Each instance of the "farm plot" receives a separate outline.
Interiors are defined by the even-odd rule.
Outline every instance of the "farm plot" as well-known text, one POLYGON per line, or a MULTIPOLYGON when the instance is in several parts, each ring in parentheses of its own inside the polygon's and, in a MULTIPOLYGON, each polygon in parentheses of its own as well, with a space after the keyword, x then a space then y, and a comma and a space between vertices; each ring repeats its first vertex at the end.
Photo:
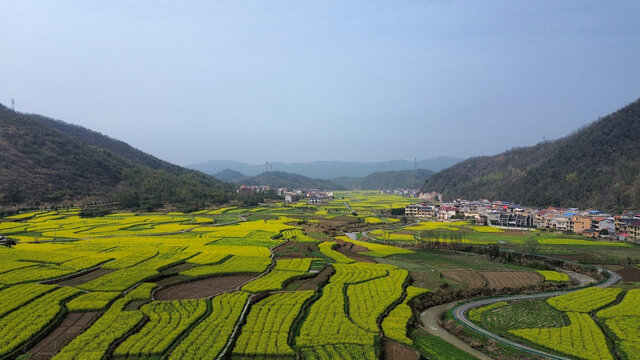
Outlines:
POLYGON ((618 288, 602 288, 592 287, 573 292, 563 295, 550 298, 546 301, 557 310, 563 311, 589 313, 615 301, 622 290, 618 288))
POLYGON ((509 330, 529 328, 552 328, 565 326, 569 324, 565 315, 552 307, 546 302, 542 300, 533 300, 507 303, 502 302, 494 304, 478 309, 474 309, 469 312, 469 318, 475 322, 490 330, 501 333, 509 330))
POLYGON ((381 277, 387 276, 389 269, 395 269, 391 266, 358 263, 352 264, 333 264, 336 271, 334 275, 329 279, 329 283, 323 288, 322 296, 311 306, 308 316, 303 323, 295 344, 300 347, 312 347, 330 344, 356 344, 373 346, 374 334, 356 325, 352 320, 348 318, 345 309, 347 303, 344 293, 344 288, 349 284, 354 284, 381 277))
POLYGON ((217 358, 231 336, 234 328, 249 298, 249 294, 241 292, 236 292, 232 293, 228 293, 217 296, 210 301, 211 312, 184 338, 172 352, 169 357, 170 360, 213 360, 217 358))
POLYGON ((316 274, 308 277, 295 279, 288 283, 286 287, 287 291, 317 290, 321 284, 326 283, 330 276, 333 270, 330 266, 325 266, 316 274))
POLYGON ((604 335, 598 326, 589 315, 583 313, 569 312, 567 314, 570 322, 569 326, 557 328, 543 328, 531 329, 509 330, 512 334, 534 343, 558 352, 582 359, 589 360, 613 360, 604 335))
POLYGON ((149 317, 149 321, 145 325, 139 332, 129 337, 119 346, 114 350, 114 355, 126 357, 160 355, 165 353, 172 344, 174 340, 192 325, 196 321, 205 314, 207 307, 206 300, 187 300, 183 301, 153 302, 141 307, 141 312, 149 317))
POLYGON ((0 317, 16 309, 34 299, 46 293, 53 291, 57 287, 50 285, 32 284, 23 284, 10 287, 0 290, 0 304, 3 304, 0 308, 0 317))
POLYGON ((544 277, 544 281, 565 282, 569 281, 569 277, 567 274, 558 272, 556 271, 552 271, 536 270, 538 271, 535 271, 544 277))
POLYGON ((408 302, 417 296, 427 292, 428 290, 411 286, 406 288, 406 296, 402 303, 396 306, 382 321, 382 329, 386 337, 406 345, 412 345, 412 341, 407 336, 407 326, 410 319, 413 314, 411 309, 408 304, 408 302))
POLYGON ((383 341, 384 359, 387 360, 420 360, 419 354, 416 350, 401 344, 391 341, 383 341))
POLYGON ((28 354, 32 354, 33 356, 32 360, 42 360, 49 359, 61 348, 88 326, 91 322, 100 313, 96 312, 77 312, 67 314, 61 324, 52 332, 27 352, 28 354))
POLYGON ((640 334, 640 316, 622 316, 620 317, 616 317, 606 320, 606 326, 614 333, 618 340, 616 343, 623 351, 627 355, 628 359, 636 359, 640 358, 640 354, 638 351, 640 348, 640 341, 638 338, 638 334, 640 334))
POLYGON ((361 283, 349 285, 347 291, 350 318, 359 326, 371 332, 378 332, 378 320, 383 313, 396 301, 401 298, 404 284, 408 275, 408 271, 401 269, 389 270, 388 275, 361 283))
POLYGON ((45 330, 64 310, 63 305, 65 301, 79 293, 78 290, 71 288, 59 288, 7 314, 0 319, 0 358, 4 357, 10 354, 45 330))
POLYGON ((343 254, 335 250, 334 251, 334 247, 339 246, 337 243, 331 242, 324 242, 320 244, 319 243, 318 247, 321 253, 326 256, 332 259, 338 263, 354 263, 355 261, 343 254))
POLYGON ((627 292, 622 300, 619 304, 601 310, 596 314, 598 318, 605 319, 606 326, 615 334, 616 340, 616 345, 626 354, 629 359, 636 359, 640 358, 640 340, 637 338, 640 333, 640 289, 632 289, 627 292))
POLYGON ((367 346, 348 344, 336 344, 334 345, 328 345, 302 349, 303 358, 306 360, 319 360, 332 359, 355 360, 374 360, 378 359, 375 346, 367 346))
POLYGON ((234 355, 248 356, 252 355, 268 357, 287 356, 293 356, 294 352, 287 342, 290 328, 298 315, 303 304, 314 295, 313 291, 278 293, 270 296, 252 306, 233 351, 234 355))
POLYGON ((340 236, 336 238, 345 242, 352 243, 365 249, 362 254, 374 257, 384 257, 393 255, 414 253, 414 251, 402 248, 370 242, 355 240, 345 237, 340 236))
POLYGON ((109 303, 121 294, 118 292, 95 292, 93 293, 89 293, 83 294, 73 299, 66 304, 67 309, 72 312, 85 311, 100 310, 106 308, 109 303))
POLYGON ((630 289, 625 295, 621 302, 618 304, 602 310, 597 313, 597 317, 604 319, 612 318, 622 316, 640 316, 640 289, 630 289))
POLYGON ((154 293, 154 300, 180 300, 189 299, 208 298, 228 291, 237 289, 244 284, 256 278, 258 275, 244 274, 231 275, 208 278, 201 279, 162 288, 154 293))
POLYGON ((457 281, 466 285, 472 288, 477 287, 482 287, 486 285, 487 281, 484 277, 477 272, 473 270, 443 270, 442 275, 450 279, 457 281))
POLYGON ((498 289, 505 287, 518 287, 538 283, 542 281, 542 277, 538 274, 533 272, 517 271, 483 271, 479 272, 487 279, 487 286, 498 289))
POLYGON ((242 287, 242 290, 256 293, 259 292, 273 290, 280 290, 287 281, 293 278, 298 277, 307 273, 311 265, 312 259, 309 258, 305 259, 286 259, 276 260, 276 264, 273 270, 269 273, 261 277, 254 280, 242 287))
POLYGON ((58 353, 54 356, 53 360, 80 360, 101 359, 106 353, 109 348, 109 346, 129 332, 142 321, 143 317, 142 313, 136 310, 132 311, 123 311, 123 309, 130 300, 126 299, 119 299, 90 327, 84 332, 77 336, 58 353))
POLYGON ((221 275, 245 273, 260 273, 266 270, 271 263, 271 259, 266 257, 259 257, 235 255, 219 264, 200 266, 181 271, 180 274, 196 278, 217 275, 221 275))

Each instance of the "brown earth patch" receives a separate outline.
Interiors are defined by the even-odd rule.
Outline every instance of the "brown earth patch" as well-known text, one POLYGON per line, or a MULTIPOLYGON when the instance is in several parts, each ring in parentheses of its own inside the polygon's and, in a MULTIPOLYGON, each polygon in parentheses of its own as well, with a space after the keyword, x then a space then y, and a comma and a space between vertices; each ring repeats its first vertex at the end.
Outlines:
POLYGON ((63 286, 77 286, 88 282, 110 273, 115 270, 100 269, 96 269, 83 275, 65 280, 55 283, 56 285, 63 286))
POLYGON ((343 246, 349 250, 358 253, 363 252, 367 252, 370 250, 369 249, 363 246, 354 244, 355 243, 350 242, 340 239, 336 239, 336 242, 342 246, 343 246))
POLYGON ((179 272, 192 268, 194 265, 190 263, 182 263, 174 265, 162 270, 161 271, 162 274, 167 274, 179 272))
POLYGON ((383 345, 384 355, 384 360, 419 360, 419 354, 415 350, 395 342, 389 341, 384 341, 383 345))
POLYGON ((100 312, 75 312, 73 313, 68 313, 58 327, 51 333, 29 350, 28 353, 35 355, 30 359, 39 360, 51 359, 56 352, 58 351, 91 323, 97 316, 100 312))
POLYGON ((512 288, 538 283, 543 281, 543 277, 536 273, 523 271, 482 271, 481 273, 487 280, 488 287, 499 289, 505 287, 514 287, 512 288))
POLYGON ((284 243, 273 248, 272 251, 276 259, 299 258, 303 258, 314 257, 313 252, 318 250, 317 246, 313 243, 292 241, 288 241, 284 243))
POLYGON ((620 275, 623 281, 638 282, 640 282, 640 269, 634 267, 630 267, 628 266, 615 271, 616 273, 620 275))
POLYGON ((293 290, 297 291, 308 290, 317 290, 321 284, 326 283, 329 278, 333 272, 333 268, 331 266, 325 265, 315 276, 306 278, 298 279, 291 281, 286 287, 287 290, 293 290))
POLYGON ((472 288, 477 287, 482 287, 487 284, 487 280, 481 275, 477 272, 473 270, 445 270, 441 272, 445 277, 467 285, 472 288))
POLYGON ((598 263, 602 260, 590 254, 554 254, 551 256, 556 257, 565 260, 584 263, 598 263))
MULTIPOLYGON (((352 259, 360 262, 375 263, 377 262, 374 259, 366 255, 361 254, 354 249, 354 243, 342 242, 341 244, 339 239, 338 241, 339 246, 335 250, 352 259)), ((364 248, 364 251, 369 251, 368 249, 364 248)), ((362 248, 364 247, 359 246, 358 249, 362 248)))
POLYGON ((162 288, 154 293, 154 300, 180 300, 187 299, 206 298, 228 291, 236 289, 245 283, 258 277, 260 275, 252 274, 241 274, 237 275, 233 275, 207 278, 162 288))

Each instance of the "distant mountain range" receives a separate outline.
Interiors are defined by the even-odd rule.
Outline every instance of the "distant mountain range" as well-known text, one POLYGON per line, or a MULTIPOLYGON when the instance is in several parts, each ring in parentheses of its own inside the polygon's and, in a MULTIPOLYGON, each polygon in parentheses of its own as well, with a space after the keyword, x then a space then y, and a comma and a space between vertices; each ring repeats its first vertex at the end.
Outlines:
MULTIPOLYGON (((378 162, 354 162, 332 161, 318 161, 306 163, 292 163, 270 162, 266 168, 265 164, 255 165, 232 161, 215 160, 203 163, 190 165, 186 167, 201 171, 208 174, 213 175, 227 169, 239 172, 248 176, 254 176, 266 171, 278 171, 299 174, 310 178, 325 179, 332 179, 342 177, 363 177, 376 172, 410 170, 414 170, 414 162, 405 160, 397 160, 378 162)), ((417 169, 427 169, 436 172, 451 166, 461 161, 462 159, 451 157, 438 157, 422 160, 417 162, 417 169)))
POLYGON ((234 170, 226 169, 212 175, 221 180, 247 185, 267 185, 273 188, 306 189, 333 190, 377 190, 386 189, 409 188, 418 189, 425 179, 433 174, 433 172, 425 169, 398 171, 376 172, 363 177, 342 177, 329 180, 321 179, 316 179, 296 174, 281 172, 264 172, 255 176, 250 177, 234 170))
MULTIPOLYGON (((282 172, 276 171, 271 172, 265 172, 252 177, 247 177, 234 180, 237 184, 252 185, 268 185, 273 189, 277 188, 300 189, 334 190, 344 190, 344 187, 327 180, 321 179, 314 179, 296 174, 282 172)), ((231 174, 229 170, 226 174, 231 174)))
POLYGON ((564 138, 528 147, 516 148, 495 156, 475 157, 464 161, 429 177, 421 188, 423 192, 435 191, 443 194, 446 199, 462 198, 473 199, 483 198, 515 201, 525 205, 544 206, 573 206, 583 208, 597 208, 612 211, 627 209, 640 210, 640 99, 625 107, 564 138))
POLYGON ((381 172, 376 172, 363 177, 343 177, 331 179, 332 182, 348 189, 374 190, 403 188, 406 189, 418 189, 423 183, 425 179, 431 176, 434 172, 430 170, 422 169, 416 170, 391 171, 381 172))
POLYGON ((122 201, 132 204, 148 201, 164 204, 169 203, 207 203, 227 201, 233 194, 234 187, 203 173, 171 164, 136 149, 125 143, 82 127, 37 115, 18 113, 0 104, 0 205, 33 206, 41 205, 101 201, 122 201))

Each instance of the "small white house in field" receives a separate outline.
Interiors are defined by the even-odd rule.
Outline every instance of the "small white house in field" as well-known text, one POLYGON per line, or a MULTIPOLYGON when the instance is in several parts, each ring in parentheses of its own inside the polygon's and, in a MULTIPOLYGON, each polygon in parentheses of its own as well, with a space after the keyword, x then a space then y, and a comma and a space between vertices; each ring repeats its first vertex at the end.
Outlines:
POLYGON ((290 195, 285 195, 284 200, 287 203, 292 203, 293 201, 293 197, 290 195))

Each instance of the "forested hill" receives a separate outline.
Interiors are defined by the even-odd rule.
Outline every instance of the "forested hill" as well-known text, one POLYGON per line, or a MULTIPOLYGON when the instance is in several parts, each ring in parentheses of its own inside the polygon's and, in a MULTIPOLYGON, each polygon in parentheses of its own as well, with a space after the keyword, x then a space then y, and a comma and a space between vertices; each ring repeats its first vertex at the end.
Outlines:
POLYGON ((432 175, 433 171, 425 169, 417 169, 417 170, 389 171, 372 173, 364 177, 343 177, 331 179, 332 182, 343 186, 349 189, 373 190, 390 189, 399 189, 403 188, 408 189, 415 189, 420 187, 426 178, 432 175))
POLYGON ((599 208, 613 211, 627 209, 640 210, 640 99, 625 107, 564 138, 530 147, 517 148, 495 156, 471 158, 433 175, 424 182, 421 192, 439 191, 447 199, 460 198, 475 199, 482 198, 507 200, 535 206, 574 206, 582 208, 599 208))
POLYGON ((171 164, 144 153, 122 142, 81 127, 37 115, 21 114, 0 104, 0 206, 16 205, 23 206, 101 201, 119 201, 133 205, 146 202, 183 204, 219 202, 226 201, 231 196, 232 186, 202 173, 171 164))
POLYGON ((279 188, 298 189, 302 188, 306 189, 329 190, 343 190, 343 187, 327 180, 315 179, 309 178, 301 175, 275 171, 268 172, 264 172, 253 177, 238 180, 238 182, 247 185, 267 185, 273 188, 279 188))

